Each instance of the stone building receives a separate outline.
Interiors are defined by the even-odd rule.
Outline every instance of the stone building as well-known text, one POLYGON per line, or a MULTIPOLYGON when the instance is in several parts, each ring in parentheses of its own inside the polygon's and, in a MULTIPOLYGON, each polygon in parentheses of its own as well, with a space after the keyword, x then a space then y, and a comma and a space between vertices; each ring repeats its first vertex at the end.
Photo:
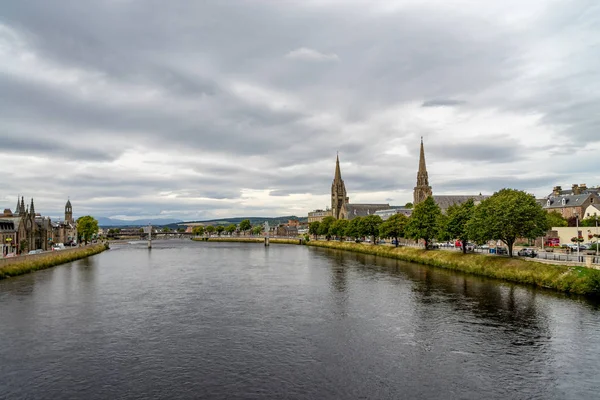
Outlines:
POLYGON ((9 219, 4 219, 5 217, 10 219, 13 215, 10 209, 5 209, 0 219, 0 257, 5 257, 10 254, 12 255, 16 252, 17 240, 17 230, 14 221, 9 219))
POLYGON ((336 167, 331 192, 331 210, 332 216, 336 219, 344 219, 351 220, 356 217, 363 217, 368 215, 375 214, 376 211, 390 208, 390 204, 356 204, 350 203, 349 198, 346 191, 345 184, 341 176, 341 172, 339 162, 339 155, 336 158, 336 167))
POLYGON ((555 186, 550 194, 545 198, 537 200, 547 212, 557 211, 561 214, 563 218, 568 219, 578 216, 580 220, 586 218, 586 212, 589 206, 600 206, 600 188, 588 188, 586 184, 573 184, 571 190, 564 190, 559 186, 555 186))
POLYGON ((72 205, 69 199, 65 205, 64 220, 53 223, 53 239, 54 243, 63 243, 69 245, 77 242, 77 227, 76 223, 73 218, 73 212, 72 205))
POLYGON ((324 210, 320 209, 318 209, 308 213, 308 223, 317 222, 321 222, 324 218, 328 216, 332 216, 332 211, 329 209, 324 210))
POLYGON ((417 180, 413 195, 413 202, 415 206, 425 200, 430 196, 432 196, 435 202, 444 214, 451 205, 459 205, 471 199, 473 199, 476 205, 490 196, 480 194, 476 195, 466 194, 468 195, 433 195, 432 188, 429 184, 426 166, 423 138, 421 138, 419 165, 417 176, 417 180))

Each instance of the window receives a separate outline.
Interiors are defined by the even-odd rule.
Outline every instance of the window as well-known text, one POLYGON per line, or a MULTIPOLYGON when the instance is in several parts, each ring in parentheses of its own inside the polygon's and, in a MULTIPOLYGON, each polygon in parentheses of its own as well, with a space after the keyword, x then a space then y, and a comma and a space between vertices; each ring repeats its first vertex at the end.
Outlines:
POLYGON ((566 205, 566 200, 564 197, 561 202, 563 206, 566 205))

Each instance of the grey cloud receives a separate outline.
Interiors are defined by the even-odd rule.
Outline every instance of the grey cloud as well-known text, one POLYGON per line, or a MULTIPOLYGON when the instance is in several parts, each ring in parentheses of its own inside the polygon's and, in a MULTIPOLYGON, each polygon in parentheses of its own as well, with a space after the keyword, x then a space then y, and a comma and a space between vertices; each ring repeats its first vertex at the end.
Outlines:
POLYGON ((421 107, 435 107, 448 106, 452 106, 461 105, 466 103, 465 101, 448 99, 434 99, 430 100, 424 101, 421 107))
POLYGON ((441 159, 444 160, 467 161, 493 163, 502 163, 513 162, 526 156, 520 147, 498 141, 489 141, 485 143, 460 143, 454 144, 450 143, 438 144, 428 144, 427 149, 429 157, 437 160, 441 159))

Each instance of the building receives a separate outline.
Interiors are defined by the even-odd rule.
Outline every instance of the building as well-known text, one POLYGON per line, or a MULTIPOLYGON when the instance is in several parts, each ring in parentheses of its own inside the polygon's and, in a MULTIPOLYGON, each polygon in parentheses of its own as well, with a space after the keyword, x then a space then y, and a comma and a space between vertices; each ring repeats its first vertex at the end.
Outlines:
POLYGON ((0 219, 0 257, 5 257, 9 255, 15 255, 17 248, 17 230, 15 227, 14 221, 7 219, 3 219, 3 217, 12 217, 13 215, 10 209, 5 209, 2 216, 0 219))
POLYGON ((375 214, 381 217, 383 219, 381 220, 386 220, 393 215, 398 214, 402 214, 408 217, 412 216, 412 209, 404 207, 389 207, 391 208, 376 211, 375 214))
POLYGON ((332 216, 332 211, 329 209, 324 210, 318 209, 308 213, 308 223, 315 222, 321 222, 325 217, 332 216))
POLYGON ((471 199, 477 204, 491 196, 481 194, 475 195, 468 194, 466 195, 433 195, 432 188, 429 184, 426 166, 423 138, 421 137, 419 165, 416 185, 414 188, 413 197, 413 204, 415 206, 428 198, 427 197, 432 196, 434 200, 444 214, 450 206, 462 204, 471 199))
POLYGON ((336 219, 344 219, 351 220, 357 217, 364 217, 368 215, 375 214, 376 211, 390 208, 390 204, 354 204, 349 202, 349 198, 346 191, 345 184, 341 176, 341 172, 339 162, 339 156, 337 156, 334 178, 331 191, 331 210, 332 216, 336 219))
POLYGON ((56 243, 72 244, 77 242, 77 228, 76 223, 73 218, 73 213, 72 206, 70 200, 68 200, 65 206, 64 220, 53 223, 53 242, 56 243))
POLYGON ((600 220, 600 204, 590 204, 586 209, 583 215, 583 218, 595 217, 595 216, 599 218, 600 220))
POLYGON ((579 219, 585 219, 588 207, 593 206, 600 206, 600 197, 598 188, 587 188, 586 184, 573 184, 571 190, 562 190, 561 186, 554 186, 552 193, 545 198, 537 200, 547 212, 558 211, 564 219, 569 219, 575 217, 579 217, 579 219))

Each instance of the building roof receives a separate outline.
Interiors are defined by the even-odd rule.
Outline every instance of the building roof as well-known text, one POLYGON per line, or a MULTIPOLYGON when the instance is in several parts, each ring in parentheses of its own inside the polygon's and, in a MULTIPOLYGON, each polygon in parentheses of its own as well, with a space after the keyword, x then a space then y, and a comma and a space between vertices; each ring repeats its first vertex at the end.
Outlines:
POLYGON ((355 204, 349 203, 345 205, 348 219, 350 220, 356 217, 364 217, 375 213, 376 211, 390 208, 389 204, 355 204))
POLYGON ((442 211, 446 210, 453 205, 458 205, 466 202, 470 199, 473 199, 476 204, 490 197, 489 195, 434 195, 433 198, 435 202, 440 208, 442 211))
POLYGON ((546 199, 546 203, 542 206, 547 209, 556 209, 568 207, 580 207, 589 197, 595 195, 592 193, 584 193, 586 194, 572 195, 567 195, 551 196, 546 199))

